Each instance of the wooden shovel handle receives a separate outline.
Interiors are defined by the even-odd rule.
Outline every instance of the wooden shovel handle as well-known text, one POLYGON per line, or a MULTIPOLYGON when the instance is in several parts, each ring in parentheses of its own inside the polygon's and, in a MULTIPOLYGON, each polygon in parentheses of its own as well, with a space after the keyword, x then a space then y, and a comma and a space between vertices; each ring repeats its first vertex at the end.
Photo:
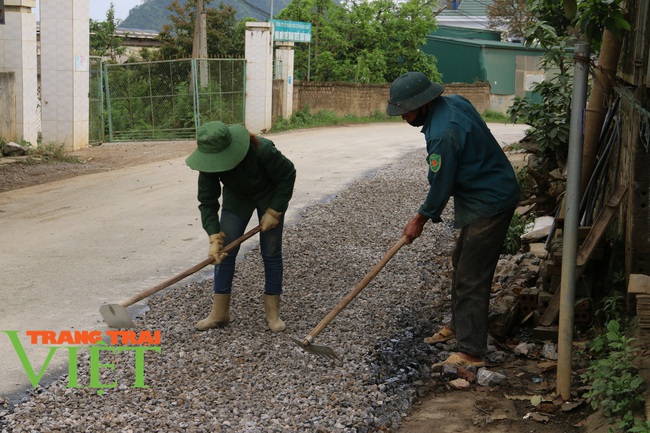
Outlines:
MULTIPOLYGON (((209 258, 182 272, 166 280, 151 288, 139 293, 128 299, 119 303, 122 307, 127 307, 138 302, 167 287, 179 281, 213 263, 215 258, 210 257, 209 258)), ((223 248, 222 252, 227 253, 254 235, 261 231, 261 226, 259 225, 254 228, 223 248)))
POLYGON ((408 238, 404 236, 396 243, 361 281, 357 284, 353 290, 340 301, 338 305, 333 308, 310 333, 306 338, 304 344, 311 344, 316 336, 331 323, 334 318, 367 286, 382 269, 386 264, 397 252, 400 248, 408 242, 408 238))

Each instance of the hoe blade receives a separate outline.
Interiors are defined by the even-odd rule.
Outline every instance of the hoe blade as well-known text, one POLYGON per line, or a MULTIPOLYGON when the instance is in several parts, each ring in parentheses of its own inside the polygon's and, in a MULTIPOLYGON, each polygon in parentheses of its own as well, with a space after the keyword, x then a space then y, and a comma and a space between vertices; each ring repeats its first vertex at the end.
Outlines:
POLYGON ((131 329, 136 327, 124 306, 117 304, 107 304, 100 306, 100 312, 106 324, 111 328, 126 329, 131 329))
POLYGON ((328 359, 342 361, 330 347, 311 344, 305 341, 300 341, 291 337, 287 337, 291 340, 298 346, 305 351, 328 359))

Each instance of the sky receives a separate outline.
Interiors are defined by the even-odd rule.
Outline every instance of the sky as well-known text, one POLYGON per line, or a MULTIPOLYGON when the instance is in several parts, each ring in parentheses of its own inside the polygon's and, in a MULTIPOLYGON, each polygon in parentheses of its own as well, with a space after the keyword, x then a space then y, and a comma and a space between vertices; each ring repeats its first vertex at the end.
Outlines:
MULTIPOLYGON (((90 1, 90 18, 97 21, 104 21, 106 18, 106 14, 112 2, 114 6, 115 16, 116 19, 124 20, 127 17, 130 9, 143 2, 138 0, 73 0, 76 1, 90 1)), ((40 1, 56 1, 54 0, 37 0, 37 7, 34 13, 38 13, 40 1)))

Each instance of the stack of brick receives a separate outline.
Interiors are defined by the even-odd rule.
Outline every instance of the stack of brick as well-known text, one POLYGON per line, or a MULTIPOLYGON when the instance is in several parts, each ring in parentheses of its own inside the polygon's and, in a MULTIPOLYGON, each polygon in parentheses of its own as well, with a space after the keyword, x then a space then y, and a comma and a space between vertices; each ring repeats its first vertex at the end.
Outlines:
POLYGON ((650 276, 642 274, 631 274, 628 283, 628 294, 636 296, 636 312, 640 328, 650 328, 650 276))

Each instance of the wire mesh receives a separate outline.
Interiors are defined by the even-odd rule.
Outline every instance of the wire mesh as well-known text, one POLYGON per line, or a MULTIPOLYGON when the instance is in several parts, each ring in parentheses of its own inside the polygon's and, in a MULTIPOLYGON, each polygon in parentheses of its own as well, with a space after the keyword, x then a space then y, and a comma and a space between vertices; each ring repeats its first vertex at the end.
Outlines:
POLYGON ((102 62, 101 57, 96 57, 92 56, 89 60, 89 145, 97 145, 104 142, 104 115, 102 77, 102 62))
POLYGON ((109 141, 136 141, 159 140, 195 139, 197 125, 213 120, 221 120, 227 123, 243 123, 244 118, 245 74, 245 61, 228 59, 179 60, 105 65, 105 80, 108 116, 109 141))

